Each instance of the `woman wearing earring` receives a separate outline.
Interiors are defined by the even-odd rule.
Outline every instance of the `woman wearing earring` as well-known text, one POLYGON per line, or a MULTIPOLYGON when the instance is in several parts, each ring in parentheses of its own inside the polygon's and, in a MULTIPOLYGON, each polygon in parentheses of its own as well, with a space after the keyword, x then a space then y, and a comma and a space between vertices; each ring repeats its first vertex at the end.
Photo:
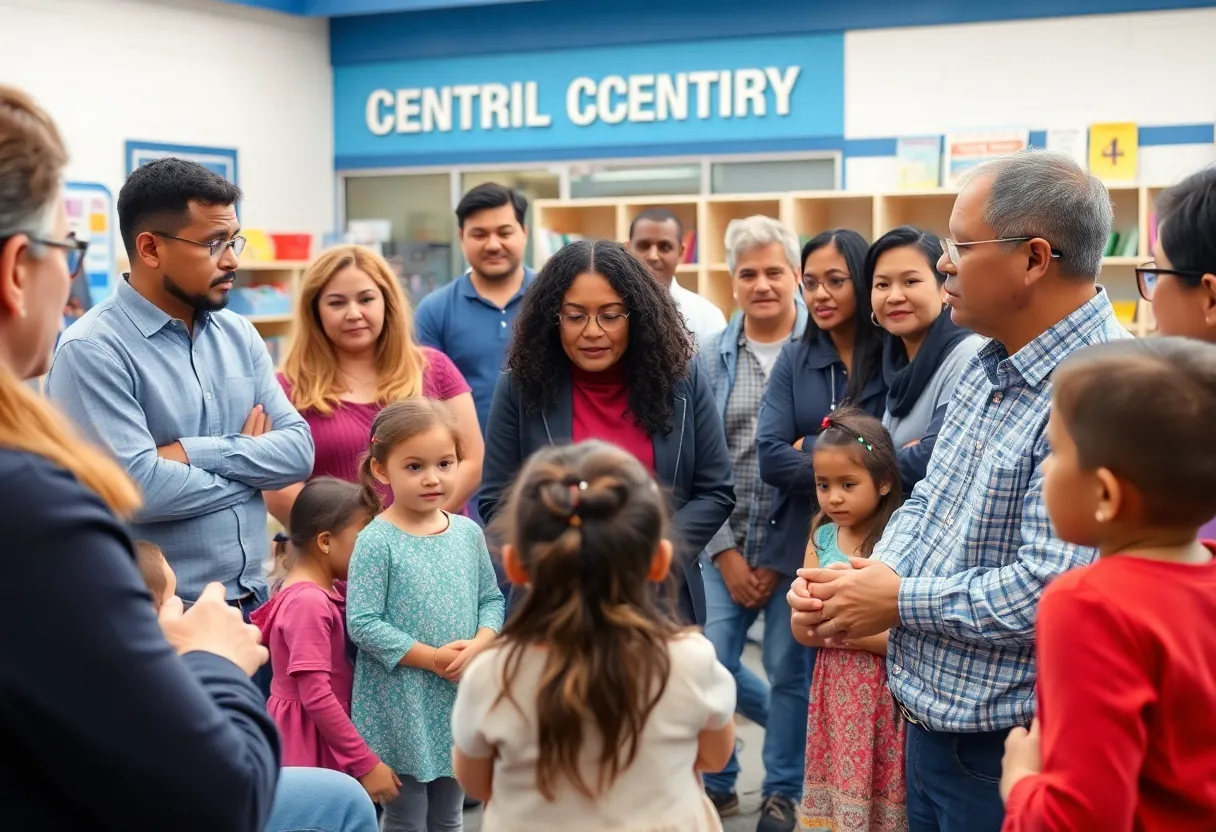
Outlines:
POLYGON ((883 421, 897 449, 901 483, 906 495, 924 476, 942 420, 956 383, 966 365, 984 342, 984 338, 956 325, 945 310, 943 285, 946 277, 935 267, 942 251, 940 237, 907 225, 886 233, 871 246, 865 258, 864 272, 873 310, 872 322, 894 337, 883 339, 882 374, 887 393, 883 421))
MULTIPOLYGON (((452 493, 446 495, 444 509, 459 513, 477 489, 481 476, 484 445, 470 388, 447 355, 414 342, 411 306, 384 257, 362 246, 342 245, 323 252, 306 270, 297 307, 294 338, 279 378, 285 392, 310 425, 316 450, 312 477, 331 476, 357 483, 359 462, 366 453, 372 422, 385 404, 418 395, 445 401, 455 416, 465 454, 452 493)), ((302 483, 264 495, 269 512, 286 527, 294 500, 303 487, 302 483)), ((385 489, 381 497, 391 503, 391 495, 385 489)))

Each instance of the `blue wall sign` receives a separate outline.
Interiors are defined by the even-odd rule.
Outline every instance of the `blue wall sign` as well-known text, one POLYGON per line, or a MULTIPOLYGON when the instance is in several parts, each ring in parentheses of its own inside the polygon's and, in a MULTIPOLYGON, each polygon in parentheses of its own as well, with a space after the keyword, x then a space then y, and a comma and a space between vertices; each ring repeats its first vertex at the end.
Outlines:
POLYGON ((827 34, 591 49, 341 66, 335 67, 335 153, 339 167, 418 163, 443 155, 531 152, 669 145, 666 155, 678 155, 681 145, 834 136, 843 135, 843 35, 827 34))

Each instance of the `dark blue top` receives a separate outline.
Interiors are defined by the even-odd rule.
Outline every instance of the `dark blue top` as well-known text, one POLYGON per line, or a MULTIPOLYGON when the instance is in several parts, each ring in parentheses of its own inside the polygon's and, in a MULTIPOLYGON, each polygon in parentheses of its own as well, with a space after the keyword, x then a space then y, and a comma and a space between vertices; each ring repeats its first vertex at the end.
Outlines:
MULTIPOLYGON (((724 431, 708 381, 694 360, 687 377, 679 382, 674 390, 672 429, 668 434, 652 436, 656 480, 667 490, 676 558, 671 571, 685 576, 679 602, 686 621, 705 624, 705 596, 698 555, 730 515, 735 501, 732 470, 724 431)), ((570 444, 573 432, 572 388, 568 371, 553 380, 559 391, 554 405, 541 413, 528 413, 508 374, 503 375, 496 390, 487 439, 479 508, 487 524, 495 516, 511 482, 529 456, 544 446, 570 444)))
POLYGON ((418 305, 415 314, 416 335, 419 342, 445 353, 462 373, 471 388, 481 429, 485 436, 495 386, 502 371, 506 349, 510 342, 515 320, 520 312, 522 298, 536 275, 532 270, 525 268, 522 288, 501 308, 477 294, 468 272, 423 298, 418 305))
MULTIPOLYGON (((813 344, 801 339, 790 343, 783 349, 774 366, 760 406, 757 435, 758 457, 761 478, 776 489, 764 548, 756 565, 771 568, 791 578, 802 564, 816 502, 815 481, 810 454, 824 417, 843 401, 848 384, 847 373, 829 337, 821 335, 813 344), (793 448, 793 442, 806 436, 803 452, 793 448)), ((877 366, 855 405, 881 420, 886 405, 886 389, 877 366)))
POLYGON ((10 589, 0 610, 0 801, 5 829, 54 830, 261 830, 271 810, 279 771, 279 739, 258 689, 236 665, 211 653, 192 653, 180 658, 162 636, 150 595, 136 570, 131 539, 102 501, 64 470, 38 455, 0 448, 0 532, 5 542, 5 577, 10 589))

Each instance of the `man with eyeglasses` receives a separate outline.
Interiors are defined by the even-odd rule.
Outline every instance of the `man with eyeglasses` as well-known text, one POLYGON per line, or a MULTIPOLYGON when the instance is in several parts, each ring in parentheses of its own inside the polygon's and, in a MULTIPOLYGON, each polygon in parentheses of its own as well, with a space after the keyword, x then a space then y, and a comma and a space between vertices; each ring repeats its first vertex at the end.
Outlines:
POLYGON ((47 393, 97 442, 108 448, 139 484, 145 497, 131 534, 159 545, 176 573, 181 597, 190 603, 212 580, 225 584, 228 602, 248 614, 268 597, 263 565, 269 554, 266 510, 260 493, 306 479, 312 470, 314 447, 308 426, 282 393, 264 342, 248 319, 225 310, 244 242, 234 208, 242 193, 236 186, 194 162, 168 158, 147 163, 130 175, 118 198, 119 227, 132 267, 115 292, 71 325, 62 337, 47 382, 47 393))
POLYGON ((1035 615, 1041 594, 1050 580, 1067 569, 1090 562, 1097 553, 1056 540, 1043 501, 1044 461, 1049 453, 1045 432, 1050 405, 1052 371, 1068 354, 1085 346, 1131 336, 1118 322, 1104 289, 1095 285, 1114 212, 1106 188, 1064 154, 1030 150, 991 162, 976 169, 955 200, 940 266, 954 322, 992 339, 967 366, 956 387, 925 477, 891 521, 869 560, 853 560, 851 570, 801 570, 788 596, 794 625, 833 640, 874 635, 890 629, 887 663, 889 687, 906 722, 907 815, 911 832, 998 832, 1005 816, 999 784, 1006 737, 1014 726, 1029 726, 1035 714, 1035 615))
MULTIPOLYGON (((1183 336, 1216 343, 1216 168, 1209 167, 1192 175, 1162 193, 1157 199, 1158 233, 1152 249, 1153 261, 1136 269, 1140 295, 1151 303, 1158 334, 1183 336)), ((1216 539, 1216 518, 1199 531, 1201 539, 1216 539)))

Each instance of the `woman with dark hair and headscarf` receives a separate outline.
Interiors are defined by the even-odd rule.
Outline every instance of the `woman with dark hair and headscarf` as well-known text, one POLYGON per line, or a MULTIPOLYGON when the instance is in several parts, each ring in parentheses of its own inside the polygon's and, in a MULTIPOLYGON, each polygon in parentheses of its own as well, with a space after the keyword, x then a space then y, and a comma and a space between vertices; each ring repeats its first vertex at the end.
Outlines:
POLYGON ((668 492, 679 565, 671 571, 684 577, 679 599, 681 616, 688 622, 705 623, 705 602, 698 555, 728 517, 734 504, 731 468, 723 429, 708 382, 697 372, 694 343, 670 294, 654 280, 647 268, 618 243, 600 240, 575 242, 558 251, 539 272, 526 295, 488 419, 480 511, 487 522, 493 519, 508 484, 531 453, 542 447, 592 439, 606 440, 634 454, 668 492))

